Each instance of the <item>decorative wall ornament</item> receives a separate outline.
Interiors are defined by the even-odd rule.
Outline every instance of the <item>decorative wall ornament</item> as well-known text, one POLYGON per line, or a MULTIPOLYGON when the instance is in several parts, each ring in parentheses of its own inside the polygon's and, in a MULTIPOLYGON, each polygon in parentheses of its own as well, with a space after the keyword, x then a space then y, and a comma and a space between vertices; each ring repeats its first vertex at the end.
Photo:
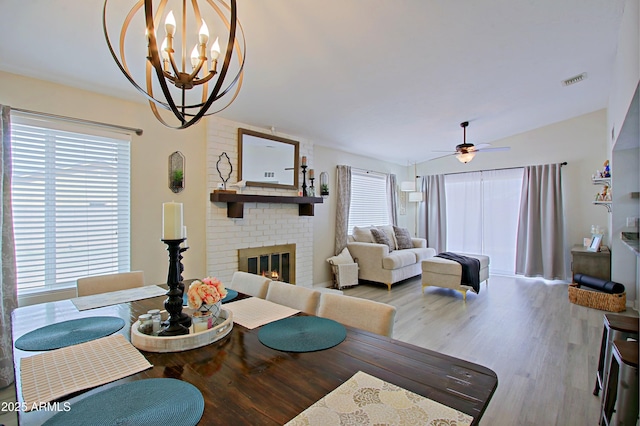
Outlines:
POLYGON ((233 169, 232 164, 229 157, 225 151, 219 157, 216 163, 216 168, 221 179, 223 183, 223 190, 227 191, 227 183, 231 176, 233 169), (226 179, 223 175, 223 172, 227 174, 226 179), (226 162, 223 162, 223 157, 226 158, 226 162), (228 169, 228 172, 225 170, 228 169), (221 170, 222 167, 222 172, 221 170))
POLYGON ((177 193, 181 192, 185 186, 185 157, 181 152, 177 151, 169 155, 168 168, 169 187, 173 193, 177 193))

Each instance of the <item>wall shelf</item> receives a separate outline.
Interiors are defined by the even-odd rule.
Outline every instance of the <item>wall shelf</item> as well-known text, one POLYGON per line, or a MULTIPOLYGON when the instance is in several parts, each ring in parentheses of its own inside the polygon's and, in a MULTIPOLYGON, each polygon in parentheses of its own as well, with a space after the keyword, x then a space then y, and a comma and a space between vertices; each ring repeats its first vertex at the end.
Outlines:
POLYGON ((249 202, 258 203, 295 204, 299 204, 299 216, 314 216, 314 204, 323 203, 323 197, 280 196, 258 195, 240 194, 216 190, 210 194, 210 202, 222 202, 227 203, 227 217, 232 218, 243 218, 244 204, 249 202))

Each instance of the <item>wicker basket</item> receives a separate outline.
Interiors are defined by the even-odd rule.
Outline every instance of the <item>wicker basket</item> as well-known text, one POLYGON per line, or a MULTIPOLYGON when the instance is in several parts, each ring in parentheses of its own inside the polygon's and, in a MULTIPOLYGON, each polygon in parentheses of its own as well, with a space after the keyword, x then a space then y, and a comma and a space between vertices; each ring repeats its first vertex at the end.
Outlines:
POLYGON ((577 283, 571 283, 568 288, 568 293, 569 301, 572 303, 588 307, 613 312, 621 312, 626 310, 626 292, 619 294, 612 294, 586 290, 581 289, 577 283))

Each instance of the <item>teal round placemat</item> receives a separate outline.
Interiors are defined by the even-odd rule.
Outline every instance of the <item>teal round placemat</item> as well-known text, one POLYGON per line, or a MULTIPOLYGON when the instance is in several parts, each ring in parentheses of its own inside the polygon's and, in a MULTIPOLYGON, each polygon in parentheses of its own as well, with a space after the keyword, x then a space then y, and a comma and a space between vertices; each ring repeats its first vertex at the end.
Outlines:
POLYGON ((70 320, 52 324, 32 331, 18 338, 15 343, 15 348, 27 351, 40 351, 51 350, 73 345, 93 340, 110 335, 124 327, 125 321, 119 317, 103 316, 97 316, 70 320))
POLYGON ((343 325, 333 320, 325 318, 310 316, 296 316, 276 321, 265 325, 261 327, 258 333, 258 337, 261 343, 270 348, 287 352, 310 352, 322 350, 330 348, 342 342, 346 337, 346 330, 343 325))
POLYGON ((226 297, 222 299, 222 303, 226 303, 230 301, 235 299, 238 295, 238 292, 234 290, 230 289, 227 289, 227 295, 226 297))
POLYGON ((204 399, 201 393, 195 386, 180 380, 168 378, 155 378, 135 381, 116 386, 90 396, 70 405, 69 410, 59 412, 48 420, 44 425, 53 426, 57 425, 64 426, 111 426, 115 425, 140 426, 173 424, 186 426, 195 425, 200 421, 204 410, 204 399))

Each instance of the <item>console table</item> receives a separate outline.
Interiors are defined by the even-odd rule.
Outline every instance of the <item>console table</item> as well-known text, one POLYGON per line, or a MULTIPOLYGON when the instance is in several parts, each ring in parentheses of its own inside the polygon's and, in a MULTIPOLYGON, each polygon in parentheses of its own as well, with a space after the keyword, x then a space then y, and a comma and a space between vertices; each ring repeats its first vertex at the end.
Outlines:
POLYGON ((582 245, 574 245, 571 250, 572 258, 571 266, 572 274, 576 274, 579 273, 594 277, 603 279, 607 281, 611 279, 611 254, 607 246, 601 246, 599 252, 592 252, 582 245))

